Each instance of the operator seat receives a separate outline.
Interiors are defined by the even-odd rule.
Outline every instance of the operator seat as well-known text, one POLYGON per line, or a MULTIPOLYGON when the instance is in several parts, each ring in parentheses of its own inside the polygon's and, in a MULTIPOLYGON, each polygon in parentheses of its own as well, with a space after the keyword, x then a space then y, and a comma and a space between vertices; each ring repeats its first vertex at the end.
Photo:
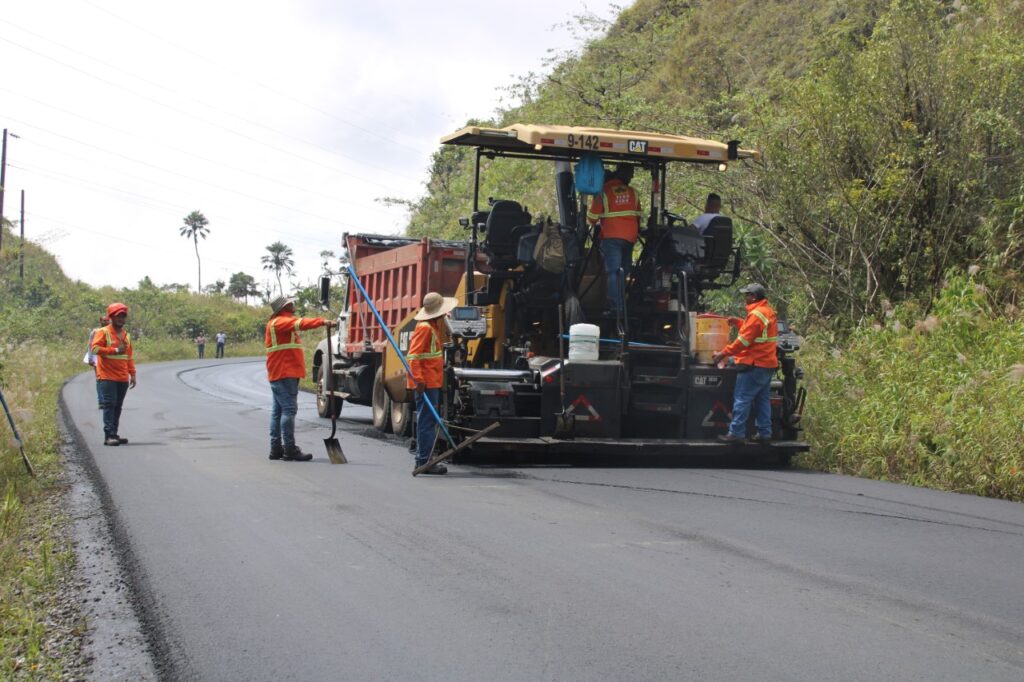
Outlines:
POLYGON ((703 265, 710 269, 721 271, 726 267, 732 253, 733 227, 731 218, 719 215, 712 219, 709 223, 703 234, 706 244, 705 254, 703 265))
POLYGON ((481 246, 482 250, 488 256, 491 266, 496 269, 505 269, 517 266, 517 245, 518 239, 523 233, 522 229, 517 233, 516 227, 529 226, 532 216, 517 202, 509 200, 494 200, 486 219, 484 239, 481 246))

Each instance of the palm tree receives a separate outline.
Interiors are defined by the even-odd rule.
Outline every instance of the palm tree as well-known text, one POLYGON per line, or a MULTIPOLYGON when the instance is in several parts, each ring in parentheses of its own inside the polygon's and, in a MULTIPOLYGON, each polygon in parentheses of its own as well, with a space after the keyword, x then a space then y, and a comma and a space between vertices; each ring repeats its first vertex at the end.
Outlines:
POLYGON ((180 235, 189 238, 193 239, 197 258, 197 291, 202 293, 201 278, 201 264, 198 249, 198 239, 200 236, 205 239, 209 231, 207 218, 199 211, 193 211, 183 219, 184 226, 180 227, 180 235))
POLYGON ((263 270, 273 271, 277 279, 279 291, 279 295, 283 295, 283 290, 281 282, 281 272, 291 275, 293 272, 294 260, 292 259, 293 253, 292 249, 278 240, 265 248, 270 254, 262 256, 263 270))

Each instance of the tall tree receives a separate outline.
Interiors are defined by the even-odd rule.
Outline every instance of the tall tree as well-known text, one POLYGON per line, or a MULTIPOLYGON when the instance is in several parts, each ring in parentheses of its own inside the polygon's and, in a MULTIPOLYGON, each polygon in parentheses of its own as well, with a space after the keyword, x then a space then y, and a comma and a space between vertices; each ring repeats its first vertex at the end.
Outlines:
POLYGON ((197 259, 197 291, 202 293, 201 276, 201 263, 198 248, 198 241, 199 237, 206 238, 209 231, 207 218, 198 210, 190 213, 183 220, 184 225, 180 229, 180 235, 193 240, 197 259))
POLYGON ((283 295, 283 288, 281 282, 281 273, 284 272, 290 276, 293 272, 294 261, 292 249, 282 242, 278 241, 266 247, 266 249, 269 253, 261 258, 263 264, 263 269, 274 272, 278 283, 279 295, 283 295))
POLYGON ((235 298, 242 298, 247 305, 248 297, 259 294, 254 277, 243 272, 238 272, 231 275, 228 286, 228 292, 235 298))

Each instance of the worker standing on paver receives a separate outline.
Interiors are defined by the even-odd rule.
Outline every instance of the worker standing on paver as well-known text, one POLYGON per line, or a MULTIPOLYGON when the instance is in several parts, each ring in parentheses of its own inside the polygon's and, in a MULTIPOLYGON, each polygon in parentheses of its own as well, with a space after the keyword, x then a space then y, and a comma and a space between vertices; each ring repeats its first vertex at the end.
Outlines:
MULTIPOLYGON (((735 356, 737 373, 731 422, 728 432, 717 437, 720 441, 728 443, 744 443, 751 409, 753 408, 757 433, 755 442, 766 445, 772 437, 770 392, 770 385, 778 367, 777 349, 778 327, 776 313, 768 303, 764 285, 752 283, 741 288, 740 293, 744 294, 748 315, 742 322, 735 340, 713 356, 712 363, 717 364, 727 357, 735 356)), ((730 322, 739 322, 738 318, 731 318, 730 322)))
POLYGON ((273 402, 270 427, 270 460, 309 461, 313 456, 302 451, 295 442, 294 430, 299 380, 306 376, 306 366, 299 331, 327 327, 329 333, 333 323, 325 318, 303 318, 294 316, 294 299, 280 295, 271 302, 272 315, 266 326, 265 337, 267 373, 273 396, 273 402))
POLYGON ((632 165, 619 164, 604 184, 602 193, 595 196, 586 217, 592 225, 600 220, 599 247, 607 277, 607 295, 609 312, 621 314, 624 310, 624 291, 626 282, 632 266, 632 252, 639 233, 639 223, 642 212, 637 193, 630 185, 634 173, 632 165))
MULTIPOLYGON (((427 463, 432 453, 437 431, 437 423, 427 403, 428 399, 437 410, 443 381, 442 321, 445 315, 457 305, 457 299, 443 296, 436 292, 430 292, 424 297, 422 307, 415 317, 418 322, 412 335, 407 355, 411 373, 407 380, 407 388, 415 390, 416 414, 416 442, 417 446, 415 468, 427 463)), ((440 475, 447 473, 447 468, 439 462, 422 473, 440 475)))
POLYGON ((129 441, 119 435, 119 422, 124 400, 128 389, 136 386, 136 371, 133 359, 133 349, 129 335, 125 327, 129 308, 124 304, 119 302, 108 305, 107 314, 110 319, 110 324, 96 330, 92 340, 91 351, 97 358, 96 363, 97 389, 100 407, 103 411, 104 446, 117 446, 125 444, 129 441))

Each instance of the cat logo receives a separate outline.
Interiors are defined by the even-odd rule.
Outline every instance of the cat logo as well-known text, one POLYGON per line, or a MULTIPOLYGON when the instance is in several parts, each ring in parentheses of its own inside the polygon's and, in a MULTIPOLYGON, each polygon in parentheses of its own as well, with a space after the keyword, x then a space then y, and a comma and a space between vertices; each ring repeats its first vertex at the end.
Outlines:
POLYGON ((696 387, 717 387, 721 385, 723 380, 723 376, 709 375, 695 375, 693 378, 693 385, 696 387))
POLYGON ((566 414, 573 414, 576 421, 595 422, 600 421, 601 417, 589 401, 584 395, 580 395, 569 407, 566 411, 566 414), (576 411, 579 409, 582 414, 576 411))
POLYGON ((648 142, 645 140, 628 140, 628 151, 631 153, 635 153, 646 154, 647 152, 648 142))

